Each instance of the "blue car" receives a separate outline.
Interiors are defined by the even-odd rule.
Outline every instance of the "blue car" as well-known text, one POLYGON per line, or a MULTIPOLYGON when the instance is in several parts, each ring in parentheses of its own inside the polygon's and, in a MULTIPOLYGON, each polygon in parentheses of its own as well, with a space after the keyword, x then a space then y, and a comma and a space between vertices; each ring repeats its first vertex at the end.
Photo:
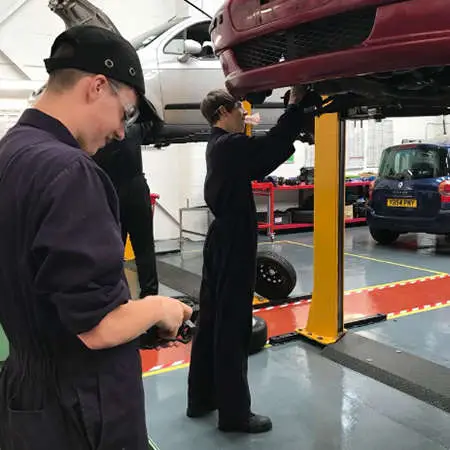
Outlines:
POLYGON ((409 143, 389 147, 383 151, 378 176, 370 187, 367 214, 367 221, 372 237, 378 242, 385 245, 393 243, 402 233, 415 232, 450 235, 450 146, 418 143, 409 143))

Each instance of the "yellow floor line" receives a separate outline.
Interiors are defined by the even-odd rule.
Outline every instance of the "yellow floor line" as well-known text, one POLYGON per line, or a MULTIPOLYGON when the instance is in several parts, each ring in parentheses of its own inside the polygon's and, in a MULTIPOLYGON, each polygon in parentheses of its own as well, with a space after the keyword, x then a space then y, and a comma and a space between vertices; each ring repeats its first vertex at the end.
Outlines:
POLYGON ((142 376, 145 378, 156 375, 174 371, 179 369, 183 369, 188 367, 190 363, 184 363, 186 364, 181 364, 176 366, 164 368, 159 370, 144 372, 142 376))
POLYGON ((424 308, 397 313, 391 313, 387 315, 387 320, 391 320, 407 316, 409 316, 434 310, 442 309, 445 308, 450 307, 450 303, 441 303, 443 304, 438 304, 424 308))
MULTIPOLYGON (((357 288, 344 291, 344 294, 348 294, 358 292, 362 292, 372 290, 379 289, 395 285, 395 286, 400 285, 403 283, 406 284, 411 284, 411 283, 424 281, 433 278, 433 276, 426 276, 422 277, 408 279, 405 279, 382 284, 373 285, 365 286, 361 288, 357 288)), ((447 274, 436 274, 436 276, 441 275, 449 275, 447 274)))
MULTIPOLYGON (((420 267, 408 265, 380 259, 352 253, 344 252, 344 255, 374 262, 386 264, 404 268, 430 273, 437 275, 447 275, 447 273, 420 267)), ((313 248, 313 245, 294 241, 284 241, 287 243, 308 248, 313 248)))

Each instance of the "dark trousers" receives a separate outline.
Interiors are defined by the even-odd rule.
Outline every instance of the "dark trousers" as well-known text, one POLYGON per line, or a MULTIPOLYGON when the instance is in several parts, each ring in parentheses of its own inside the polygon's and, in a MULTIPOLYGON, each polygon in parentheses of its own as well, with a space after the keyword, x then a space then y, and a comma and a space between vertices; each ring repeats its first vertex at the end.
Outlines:
POLYGON ((0 374, 0 450, 147 450, 152 449, 148 441, 146 423, 141 361, 137 350, 124 348, 123 352, 106 359, 104 368, 99 361, 103 356, 98 356, 95 365, 87 358, 76 358, 58 364, 58 370, 43 370, 47 365, 22 356, 17 361, 13 350, 0 374))
POLYGON ((122 237, 125 244, 127 235, 129 234, 135 257, 140 288, 140 297, 142 298, 148 295, 154 295, 158 294, 158 280, 153 229, 153 216, 150 197, 150 191, 144 175, 142 174, 125 183, 121 184, 117 189, 120 207, 120 214, 122 230, 122 237))
POLYGON ((252 330, 252 307, 255 277, 256 255, 256 238, 255 229, 233 219, 229 222, 214 221, 205 240, 203 270, 200 297, 200 309, 197 332, 193 341, 188 386, 188 405, 193 408, 204 408, 217 407, 219 411, 219 423, 224 424, 231 424, 248 420, 251 408, 251 399, 247 377, 249 348, 252 330))

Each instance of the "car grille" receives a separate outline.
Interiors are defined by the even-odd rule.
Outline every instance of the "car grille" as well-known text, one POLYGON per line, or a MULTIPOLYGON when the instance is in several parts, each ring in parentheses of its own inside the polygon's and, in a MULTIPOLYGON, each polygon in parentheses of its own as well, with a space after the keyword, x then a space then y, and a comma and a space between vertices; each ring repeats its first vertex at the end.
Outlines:
POLYGON ((244 70, 254 69, 269 66, 279 62, 293 60, 346 49, 359 45, 369 37, 374 24, 376 13, 376 8, 367 8, 337 15, 298 25, 292 28, 264 36, 259 37, 238 45, 233 48, 239 66, 244 70))

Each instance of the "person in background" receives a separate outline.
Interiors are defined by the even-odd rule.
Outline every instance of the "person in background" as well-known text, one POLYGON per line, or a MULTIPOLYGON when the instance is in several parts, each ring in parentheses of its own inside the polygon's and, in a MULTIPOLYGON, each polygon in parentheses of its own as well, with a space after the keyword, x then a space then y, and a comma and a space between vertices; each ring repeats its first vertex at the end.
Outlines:
POLYGON ((0 141, 0 231, 2 238, 0 257, 0 323, 10 344, 10 354, 0 373, 0 449, 5 450, 53 450, 119 449, 148 450, 142 371, 138 345, 140 336, 155 325, 168 337, 175 337, 183 322, 191 317, 192 309, 175 299, 151 295, 139 301, 131 301, 123 264, 124 246, 121 237, 117 195, 109 178, 90 157, 113 139, 123 140, 127 128, 133 123, 153 120, 153 110, 146 100, 142 69, 136 52, 129 42, 113 32, 94 26, 71 27, 57 37, 45 62, 49 77, 47 86, 33 107, 26 109, 18 121, 0 141))
POLYGON ((149 188, 143 170, 141 145, 150 145, 155 141, 155 137, 160 131, 162 125, 157 119, 153 121, 133 124, 126 132, 125 138, 120 141, 114 140, 98 151, 93 157, 94 161, 108 174, 116 190, 119 200, 120 218, 122 238, 125 245, 128 233, 134 251, 140 289, 140 298, 158 294, 159 288, 156 260, 153 226, 153 215, 149 188))
POLYGON ((142 151, 141 146, 154 144, 157 146, 179 141, 196 138, 189 130, 179 126, 169 126, 162 121, 154 110, 150 121, 132 124, 126 131, 125 137, 122 141, 113 140, 93 155, 93 159, 109 176, 115 188, 119 198, 119 204, 122 239, 125 245, 128 234, 134 251, 140 289, 140 298, 151 295, 157 295, 159 291, 159 286, 155 251, 153 214, 150 195, 150 190, 143 170, 142 151))
POLYGON ((201 112, 212 128, 206 151, 207 170, 204 187, 205 201, 215 217, 208 231, 203 252, 203 265, 198 326, 193 342, 188 382, 188 397, 187 416, 192 418, 201 417, 218 409, 218 428, 222 431, 257 433, 269 431, 273 426, 270 418, 253 413, 247 375, 249 348, 252 330, 252 307, 256 274, 257 232, 257 218, 251 184, 252 180, 263 179, 289 158, 295 151, 293 144, 301 131, 310 128, 315 107, 321 105, 321 97, 312 92, 305 93, 302 87, 292 87, 287 108, 276 124, 265 136, 251 137, 244 134, 246 113, 240 102, 226 91, 220 90, 209 92, 201 104, 201 112))

